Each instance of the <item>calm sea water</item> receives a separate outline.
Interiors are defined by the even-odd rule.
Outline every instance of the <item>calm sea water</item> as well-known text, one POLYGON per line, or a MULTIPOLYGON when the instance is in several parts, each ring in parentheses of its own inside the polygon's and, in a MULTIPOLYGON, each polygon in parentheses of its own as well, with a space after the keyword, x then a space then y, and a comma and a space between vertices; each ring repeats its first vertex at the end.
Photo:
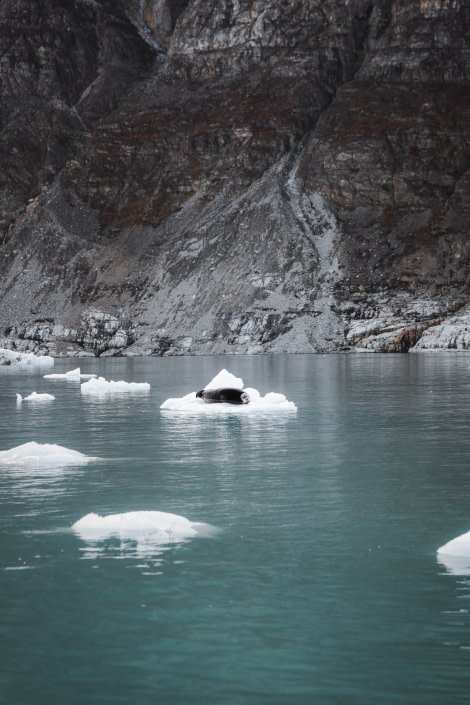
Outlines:
POLYGON ((101 459, 86 466, 57 468, 0 467, 0 702, 10 705, 167 705, 348 705, 468 703, 470 684, 470 576, 452 574, 436 560, 436 548, 470 528, 470 354, 212 357, 146 359, 56 360, 54 372, 65 372, 77 366, 110 379, 151 383, 149 395, 99 399, 81 398, 79 383, 44 379, 40 372, 0 367, 0 451, 31 441, 61 445, 101 459), (69 528, 89 511, 104 514, 146 510, 168 511, 221 529, 212 539, 199 537, 160 549, 130 542, 105 541, 89 546, 69 528), (201 388, 223 368, 243 378, 246 386, 283 393, 299 407, 295 415, 199 417, 164 414, 158 409, 163 400, 201 388), (48 405, 17 404, 15 395, 34 391, 54 393, 56 400, 48 405))

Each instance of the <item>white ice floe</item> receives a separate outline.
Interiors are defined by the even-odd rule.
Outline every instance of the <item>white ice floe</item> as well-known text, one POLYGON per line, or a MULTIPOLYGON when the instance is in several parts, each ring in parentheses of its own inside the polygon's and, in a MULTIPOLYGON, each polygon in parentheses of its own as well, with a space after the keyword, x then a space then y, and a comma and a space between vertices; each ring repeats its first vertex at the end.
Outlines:
POLYGON ((148 392, 150 389, 150 384, 145 383, 118 381, 108 381, 102 377, 98 377, 81 384, 81 393, 88 395, 101 395, 142 392, 148 392))
POLYGON ((93 513, 88 514, 73 524, 72 529, 81 539, 87 542, 96 542, 116 538, 122 541, 144 542, 149 548, 149 545, 157 547, 165 544, 182 542, 186 539, 198 536, 208 536, 216 531, 215 527, 199 522, 192 522, 180 515, 158 511, 137 511, 103 516, 93 513))
POLYGON ((457 575, 470 575, 470 531, 453 539, 442 546, 437 551, 437 556, 440 563, 444 565, 448 572, 457 575))
POLYGON ((64 379, 68 381, 79 381, 83 379, 87 380, 98 377, 94 374, 81 373, 80 367, 65 373, 56 373, 44 375, 44 378, 51 379, 64 379))
POLYGON ((56 399, 53 395, 46 393, 42 393, 32 392, 31 394, 25 397, 18 393, 16 395, 17 403, 20 404, 24 401, 33 402, 43 402, 52 401, 56 399))
POLYGON ((440 557, 440 555, 453 556, 461 556, 470 557, 470 531, 456 537, 439 548, 437 552, 440 557))
POLYGON ((248 414, 260 412, 294 412, 298 409, 293 402, 287 400, 285 395, 271 391, 262 397, 258 390, 253 388, 245 388, 241 378, 237 378, 223 368, 203 389, 235 388, 242 390, 248 394, 250 401, 246 404, 240 404, 218 403, 208 404, 201 399, 196 397, 196 392, 192 392, 180 398, 170 398, 163 402, 159 409, 171 411, 212 414, 222 414, 227 413, 248 414))
POLYGON ((54 366, 54 358, 46 355, 42 356, 37 356, 32 353, 22 353, 2 348, 0 348, 0 365, 29 366, 54 366))
POLYGON ((71 465, 83 465, 96 459, 85 455, 77 451, 53 444, 42 444, 32 441, 10 449, 8 450, 0 451, 0 466, 5 465, 18 465, 22 466, 29 465, 37 466, 46 465, 54 465, 58 466, 71 465))

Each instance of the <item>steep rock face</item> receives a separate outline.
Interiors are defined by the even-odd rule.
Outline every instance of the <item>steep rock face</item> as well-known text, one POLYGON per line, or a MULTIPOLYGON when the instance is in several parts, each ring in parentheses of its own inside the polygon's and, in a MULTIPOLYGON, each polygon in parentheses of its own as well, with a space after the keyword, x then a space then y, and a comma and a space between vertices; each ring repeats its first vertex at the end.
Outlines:
POLYGON ((358 345, 372 350, 406 351, 467 302, 470 114, 469 109, 470 58, 466 40, 470 15, 464 0, 352 0, 346 3, 335 0, 122 0, 116 2, 0 0, 0 23, 5 30, 0 76, 2 82, 0 196, 4 237, 0 275, 0 343, 9 347, 46 350, 56 354, 177 354, 205 352, 307 352, 349 349, 358 345))
POLYGON ((470 107, 469 97, 470 55, 465 33, 470 23, 470 7, 465 2, 424 1, 419 3, 393 2, 387 29, 371 45, 354 79, 339 89, 334 102, 321 116, 306 148, 300 170, 306 191, 319 191, 331 202, 333 210, 340 211, 343 235, 341 260, 352 285, 357 278, 365 288, 373 291, 382 286, 402 287, 406 290, 438 292, 449 287, 466 287, 470 251, 465 233, 470 197, 468 170, 469 163, 470 107))
POLYGON ((262 175, 285 154, 291 151, 329 103, 337 87, 351 77, 357 68, 366 24, 364 2, 357 2, 344 10, 340 3, 314 4, 302 1, 291 3, 272 2, 214 3, 211 8, 201 0, 190 3, 176 25, 164 67, 145 91, 123 105, 97 127, 81 157, 67 171, 63 183, 99 212, 101 225, 114 230, 141 225, 157 226, 195 193, 211 198, 221 191, 228 195, 238 194, 262 175))
POLYGON ((30 201, 39 195, 43 186, 51 183, 68 161, 85 146, 89 132, 98 120, 110 112, 137 78, 149 72, 154 59, 154 53, 126 17, 120 2, 99 4, 95 2, 74 0, 59 3, 53 0, 3 0, 0 4, 0 88, 1 92, 0 115, 0 146, 2 157, 0 173, 0 238, 6 234, 30 201))

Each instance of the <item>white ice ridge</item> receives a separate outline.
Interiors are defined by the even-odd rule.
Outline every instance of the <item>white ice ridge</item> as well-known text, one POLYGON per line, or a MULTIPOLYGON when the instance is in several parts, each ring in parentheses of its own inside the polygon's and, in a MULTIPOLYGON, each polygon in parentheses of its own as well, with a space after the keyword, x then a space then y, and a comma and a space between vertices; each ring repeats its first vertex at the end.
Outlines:
POLYGON ((85 455, 77 451, 53 444, 42 444, 32 441, 10 449, 8 450, 0 451, 0 465, 55 465, 59 466, 68 465, 83 465, 97 459, 85 455))
POLYGON ((20 404, 24 401, 37 402, 52 401, 56 399, 53 395, 46 393, 42 393, 32 392, 31 394, 25 397, 18 393, 16 395, 17 403, 20 404))
POLYGON ((183 516, 159 511, 136 511, 103 516, 93 513, 88 514, 73 524, 72 528, 84 541, 89 542, 103 541, 112 538, 117 538, 121 540, 144 541, 156 545, 181 542, 186 539, 200 535, 207 536, 216 531, 215 527, 199 522, 192 522, 183 516))
POLYGON ((31 366, 54 366, 54 358, 46 355, 42 356, 37 356, 32 353, 22 353, 2 348, 0 348, 0 365, 31 366))
POLYGON ((98 377, 96 374, 91 374, 81 373, 80 368, 76 368, 65 373, 55 373, 43 375, 46 379, 64 379, 68 381, 78 381, 82 379, 90 379, 98 377))
POLYGON ((216 389, 226 387, 235 388, 245 391, 249 397, 249 404, 236 404, 220 403, 208 404, 201 399, 196 397, 196 392, 192 392, 180 398, 169 398, 161 404, 160 409, 173 411, 212 414, 234 413, 241 414, 250 414, 260 412, 294 412, 298 409, 293 402, 287 400, 284 394, 269 392, 263 397, 257 389, 251 388, 245 388, 241 378, 237 378, 223 368, 203 389, 216 389))
POLYGON ((89 395, 102 395, 141 392, 148 392, 150 389, 150 384, 145 382, 143 383, 119 381, 108 381, 102 377, 98 377, 81 384, 81 393, 89 395))

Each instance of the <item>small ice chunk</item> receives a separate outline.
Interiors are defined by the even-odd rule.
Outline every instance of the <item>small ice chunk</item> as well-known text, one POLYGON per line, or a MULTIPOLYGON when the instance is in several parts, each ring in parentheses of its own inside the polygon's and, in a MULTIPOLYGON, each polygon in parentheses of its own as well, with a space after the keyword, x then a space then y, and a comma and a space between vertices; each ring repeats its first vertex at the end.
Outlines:
POLYGON ((15 447, 8 450, 0 451, 0 465, 40 465, 44 464, 51 465, 82 465, 87 463, 96 459, 85 455, 77 451, 73 450, 54 444, 40 444, 33 441, 15 447))
POLYGON ((103 516, 93 513, 88 514, 73 524, 72 529, 85 541, 102 541, 112 538, 118 538, 122 540, 144 541, 159 545, 178 542, 199 535, 208 535, 207 529, 209 525, 201 523, 194 523, 180 515, 158 511, 136 511, 103 516))
POLYGON ((96 374, 81 373, 80 368, 76 368, 65 373, 56 373, 44 375, 44 378, 51 379, 64 379, 68 381, 78 381, 82 379, 90 379, 98 377, 96 374))
POLYGON ((102 377, 98 377, 81 384, 81 393, 89 395, 101 395, 142 392, 148 392, 150 389, 150 384, 145 383, 118 381, 108 381, 102 377))
POLYGON ((31 394, 23 398, 22 395, 17 393, 16 395, 17 401, 20 405, 24 401, 39 402, 52 401, 56 399, 53 395, 46 393, 42 393, 32 392, 31 394))

